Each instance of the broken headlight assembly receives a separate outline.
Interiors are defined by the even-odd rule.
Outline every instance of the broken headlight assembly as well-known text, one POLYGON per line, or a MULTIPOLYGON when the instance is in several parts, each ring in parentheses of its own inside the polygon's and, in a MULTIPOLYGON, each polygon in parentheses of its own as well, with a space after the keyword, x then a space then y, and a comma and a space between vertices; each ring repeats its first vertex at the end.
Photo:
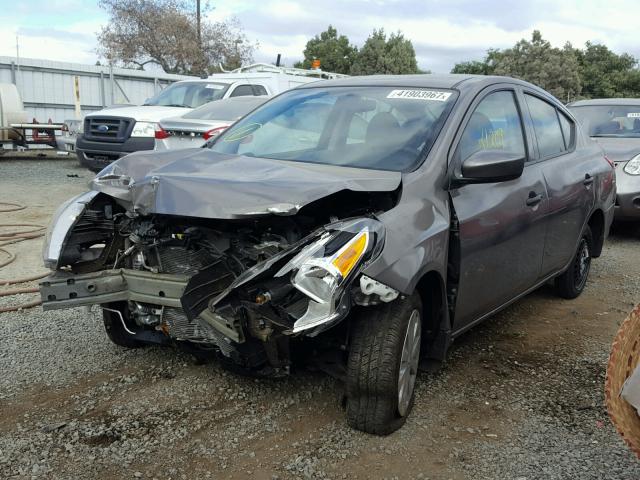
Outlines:
POLYGON ((117 162, 113 162, 98 173, 91 183, 91 187, 96 190, 102 190, 108 188, 112 188, 128 190, 133 184, 133 180, 130 176, 125 174, 124 170, 117 162))
POLYGON ((134 184, 134 179, 126 173, 124 169, 120 166, 118 162, 114 162, 109 165, 99 172, 91 182, 90 187, 94 190, 103 192, 115 198, 128 202, 131 198, 131 189, 134 184))
POLYGON ((72 198, 63 203, 55 212, 47 229, 43 246, 43 262, 45 266, 53 270, 57 268, 59 259, 70 230, 85 210, 87 206, 99 192, 93 191, 89 191, 72 198))
POLYGON ((292 285, 309 298, 308 310, 294 323, 293 334, 322 325, 330 325, 332 321, 342 317, 348 310, 348 304, 343 305, 343 293, 345 289, 368 262, 379 254, 384 244, 384 228, 381 223, 372 219, 366 218, 331 224, 325 227, 326 231, 321 237, 304 248, 275 275, 277 278, 290 272, 292 285))

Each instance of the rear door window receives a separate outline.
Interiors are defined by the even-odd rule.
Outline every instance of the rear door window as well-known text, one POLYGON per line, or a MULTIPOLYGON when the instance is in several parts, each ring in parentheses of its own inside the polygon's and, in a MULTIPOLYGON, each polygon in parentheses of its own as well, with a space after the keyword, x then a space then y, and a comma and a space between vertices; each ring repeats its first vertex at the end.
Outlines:
POLYGON ((541 99, 532 95, 525 94, 525 98, 529 109, 537 141, 540 157, 543 158, 560 154, 564 152, 568 149, 565 144, 563 132, 556 107, 541 99))
POLYGON ((514 92, 510 91, 498 91, 488 95, 479 103, 466 126, 460 141, 457 152, 461 160, 465 160, 475 153, 482 150, 498 150, 511 153, 515 156, 525 156, 525 146, 521 119, 516 104, 514 92))

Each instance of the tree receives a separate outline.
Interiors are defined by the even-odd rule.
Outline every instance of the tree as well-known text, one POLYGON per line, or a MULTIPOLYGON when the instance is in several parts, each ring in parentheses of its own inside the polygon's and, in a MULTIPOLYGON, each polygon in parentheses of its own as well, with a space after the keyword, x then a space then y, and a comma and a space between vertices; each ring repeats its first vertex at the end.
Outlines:
POLYGON ((329 72, 348 74, 355 59, 357 52, 357 48, 349 43, 349 39, 344 35, 338 36, 337 30, 329 24, 328 29, 313 38, 307 42, 304 52, 304 60, 295 64, 295 67, 309 69, 312 65, 314 59, 320 60, 321 69, 329 72))
POLYGON ((603 45, 587 42, 584 49, 573 48, 568 42, 562 49, 552 47, 549 42, 545 41, 539 31, 533 31, 532 41, 520 40, 514 47, 504 50, 490 49, 483 60, 458 63, 452 68, 452 73, 458 73, 507 75, 523 79, 546 89, 564 101, 580 98, 633 97, 640 96, 640 72, 637 59, 626 53, 618 55, 603 45))
POLYGON ((388 40, 383 29, 373 31, 357 54, 355 61, 350 72, 353 75, 390 74, 403 74, 418 73, 417 61, 414 48, 410 40, 406 39, 402 33, 392 33, 388 40))
POLYGON ((530 41, 521 39, 514 47, 500 51, 492 51, 488 57, 488 63, 494 75, 504 75, 522 79, 535 84, 548 91, 558 98, 567 99, 580 93, 582 89, 579 63, 574 50, 570 44, 566 44, 562 49, 551 46, 550 42, 543 39, 540 32, 535 30, 530 41))
POLYGON ((451 72, 455 74, 468 74, 487 75, 491 75, 493 72, 493 68, 485 61, 469 61, 455 64, 451 72))
POLYGON ((142 69, 151 64, 159 65, 166 73, 201 75, 220 71, 220 66, 227 68, 236 68, 243 62, 251 62, 254 45, 248 41, 239 22, 234 19, 222 22, 210 22, 205 20, 201 22, 201 36, 199 42, 195 7, 191 2, 180 0, 100 0, 99 6, 109 13, 109 22, 98 35, 98 54, 113 64, 136 67, 142 69))
POLYGON ((638 62, 634 57, 625 53, 619 55, 613 52, 604 45, 587 42, 584 50, 575 50, 579 62, 583 83, 582 96, 589 98, 599 98, 629 96, 637 96, 639 91, 638 84, 640 72, 636 69, 638 62))

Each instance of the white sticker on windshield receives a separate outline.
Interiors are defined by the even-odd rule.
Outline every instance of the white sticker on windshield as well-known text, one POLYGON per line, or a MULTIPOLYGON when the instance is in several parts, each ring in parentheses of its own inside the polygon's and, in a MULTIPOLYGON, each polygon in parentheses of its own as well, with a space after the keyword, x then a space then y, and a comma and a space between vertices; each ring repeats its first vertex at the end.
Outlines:
POLYGON ((446 101, 451 96, 451 92, 429 90, 407 89, 401 90, 392 90, 387 96, 387 98, 397 98, 417 100, 446 101))
POLYGON ((640 118, 640 112, 629 112, 628 114, 627 112, 627 117, 630 118, 640 118))
POLYGON ((215 84, 208 84, 204 87, 208 89, 212 89, 219 90, 224 88, 224 86, 223 85, 215 84))

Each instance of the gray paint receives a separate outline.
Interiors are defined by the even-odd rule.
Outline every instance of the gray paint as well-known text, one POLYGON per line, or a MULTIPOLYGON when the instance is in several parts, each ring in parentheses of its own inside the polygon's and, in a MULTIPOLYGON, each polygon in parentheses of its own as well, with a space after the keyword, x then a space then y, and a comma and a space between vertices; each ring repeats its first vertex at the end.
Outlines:
MULTIPOLYGON (((399 185, 402 177, 399 172, 371 170, 219 154, 208 149, 198 149, 162 152, 136 152, 118 161, 118 168, 133 178, 134 182, 124 198, 133 203, 134 207, 142 212, 208 218, 226 219, 275 214, 294 214, 306 204, 345 189, 356 191, 394 191, 399 185)), ((102 188, 93 183, 96 189, 102 188)))
POLYGON ((612 170, 603 157, 600 149, 577 128, 575 146, 570 153, 547 159, 539 159, 530 119, 522 98, 523 90, 536 94, 571 116, 562 104, 541 89, 522 81, 500 77, 453 75, 400 76, 356 77, 322 83, 321 87, 353 85, 375 85, 451 88, 459 91, 459 98, 426 160, 413 172, 395 173, 233 156, 221 156, 207 150, 195 152, 139 153, 121 159, 116 165, 136 180, 131 194, 134 201, 149 212, 221 218, 234 218, 267 213, 269 205, 286 210, 286 205, 298 207, 341 189, 391 191, 401 184, 401 196, 397 206, 377 216, 386 229, 385 245, 381 255, 366 267, 365 274, 406 294, 410 294, 426 272, 435 272, 446 282, 452 204, 460 221, 461 264, 454 330, 459 332, 518 298, 549 278, 562 272, 571 261, 582 230, 594 211, 599 209, 605 215, 605 236, 612 218, 615 182, 612 170), (528 150, 527 164, 520 178, 505 182, 448 187, 461 169, 453 161, 453 151, 475 105, 494 89, 512 89, 517 95, 523 119, 528 150), (531 191, 542 195, 541 203, 533 206, 526 206, 531 191), (586 173, 595 179, 587 185, 583 183, 586 173))

